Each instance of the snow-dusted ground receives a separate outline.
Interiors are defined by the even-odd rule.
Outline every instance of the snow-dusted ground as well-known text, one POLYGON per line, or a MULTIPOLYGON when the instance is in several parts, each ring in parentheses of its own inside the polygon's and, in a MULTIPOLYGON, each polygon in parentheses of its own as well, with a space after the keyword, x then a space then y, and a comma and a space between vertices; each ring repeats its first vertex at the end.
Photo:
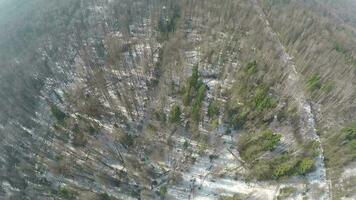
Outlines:
POLYGON ((169 189, 168 194, 176 199, 197 199, 201 200, 210 199, 216 199, 222 195, 232 196, 237 193, 242 194, 251 195, 259 199, 273 199, 278 190, 278 185, 272 185, 260 183, 249 183, 242 180, 235 179, 233 172, 237 169, 241 167, 241 163, 233 156, 239 154, 236 150, 231 148, 232 138, 226 135, 221 135, 221 138, 223 145, 215 152, 218 158, 211 160, 207 154, 199 158, 195 163, 187 172, 183 174, 183 180, 180 184, 169 189))

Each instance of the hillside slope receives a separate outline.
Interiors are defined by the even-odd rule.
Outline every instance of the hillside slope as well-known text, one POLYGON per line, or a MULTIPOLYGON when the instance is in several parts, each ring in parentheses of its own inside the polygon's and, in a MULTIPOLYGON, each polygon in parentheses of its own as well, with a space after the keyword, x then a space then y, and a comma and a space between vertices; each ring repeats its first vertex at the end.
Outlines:
POLYGON ((57 1, 53 0, 13 1, 0 1, 0 132, 2 139, 0 143, 0 199, 266 199, 355 199, 356 86, 356 23, 353 11, 356 7, 354 1, 244 0, 177 1, 171 0, 71 0, 57 1))

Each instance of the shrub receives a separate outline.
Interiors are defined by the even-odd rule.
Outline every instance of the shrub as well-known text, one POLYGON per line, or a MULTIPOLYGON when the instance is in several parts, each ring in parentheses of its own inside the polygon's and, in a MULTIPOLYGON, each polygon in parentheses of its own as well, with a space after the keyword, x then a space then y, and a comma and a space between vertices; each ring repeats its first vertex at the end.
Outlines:
POLYGON ((312 92, 313 92, 320 89, 322 86, 321 82, 321 78, 320 75, 316 74, 313 75, 308 78, 306 85, 308 90, 312 92))
POLYGON ((90 126, 88 130, 91 135, 93 135, 98 131, 94 126, 90 126))
POLYGON ((315 162, 314 161, 311 157, 300 157, 294 158, 289 155, 290 154, 285 154, 285 156, 280 159, 276 159, 276 160, 270 164, 276 165, 276 166, 273 173, 273 177, 278 179, 279 178, 284 176, 295 175, 304 175, 312 171, 314 167, 315 162))
POLYGON ((234 113, 230 114, 232 113, 228 114, 230 115, 229 119, 229 124, 233 126, 233 128, 237 130, 238 129, 242 128, 245 123, 247 119, 247 116, 248 112, 241 112, 238 114, 239 113, 234 113))
POLYGON ((200 115, 201 103, 197 102, 193 105, 192 109, 192 113, 191 114, 193 121, 198 122, 200 119, 200 115))
POLYGON ((202 93, 206 94, 205 93, 206 88, 205 86, 201 80, 199 80, 200 77, 197 66, 192 69, 192 76, 188 78, 187 83, 183 91, 183 104, 186 106, 190 105, 192 99, 196 96, 198 96, 198 98, 203 98, 204 95, 202 93), (203 89, 202 87, 204 86, 205 88, 203 89), (198 93, 195 92, 198 91, 198 93))
POLYGON ((219 123, 218 119, 213 119, 211 122, 211 126, 214 130, 215 129, 218 127, 219 123))
POLYGON ((173 32, 177 29, 176 28, 178 21, 181 16, 181 9, 179 5, 178 4, 174 4, 170 9, 172 9, 173 10, 168 13, 173 13, 169 15, 171 16, 161 16, 158 23, 158 28, 161 33, 166 34, 173 32))
POLYGON ((77 193, 68 189, 67 187, 62 187, 64 186, 60 187, 59 192, 58 192, 60 197, 63 199, 68 200, 75 200, 77 195, 77 193))
POLYGON ((277 200, 281 200, 286 199, 291 196, 291 195, 297 191, 297 189, 293 187, 283 187, 285 188, 281 188, 278 197, 277 195, 277 200))
POLYGON ((323 92, 327 93, 330 93, 335 87, 334 83, 329 81, 325 83, 321 86, 320 90, 321 89, 323 92))
POLYGON ((256 159, 261 153, 274 150, 278 143, 279 143, 281 136, 280 134, 273 133, 271 129, 266 129, 253 138, 253 134, 243 136, 245 137, 240 138, 238 146, 240 152, 243 159, 247 161, 252 161, 256 159))
POLYGON ((193 121, 198 122, 200 119, 200 114, 202 103, 204 100, 207 88, 206 86, 200 79, 199 71, 197 66, 194 66, 192 70, 192 76, 188 78, 186 86, 182 89, 182 97, 183 105, 187 106, 191 105, 192 100, 193 102, 191 110, 191 117, 193 121))
POLYGON ((261 136, 259 140, 262 141, 259 143, 262 143, 263 149, 269 150, 271 151, 275 149, 276 145, 280 142, 281 136, 280 134, 273 133, 272 130, 268 129, 262 133, 262 138, 261 136))
POLYGON ((189 79, 189 88, 195 88, 196 90, 199 81, 198 81, 200 76, 198 71, 198 67, 194 66, 196 67, 193 67, 192 71, 192 75, 189 79))
POLYGON ((324 148, 326 157, 326 163, 328 167, 339 168, 346 165, 351 162, 355 160, 356 160, 356 123, 354 123, 343 128, 336 134, 329 138, 325 144, 326 147, 324 148))
POLYGON ((205 85, 201 85, 199 88, 198 93, 192 108, 192 117, 193 121, 198 122, 200 119, 200 113, 202 105, 203 99, 204 101, 206 91, 206 87, 205 85))
POLYGON ((211 118, 215 117, 219 115, 219 106, 218 102, 214 101, 213 101, 209 103, 208 110, 208 116, 211 118))
POLYGON ((206 86, 204 84, 200 84, 196 100, 196 102, 199 102, 200 103, 204 100, 206 92, 206 86))
POLYGON ((251 174, 260 180, 265 180, 273 178, 274 179, 278 179, 284 177, 296 175, 304 175, 312 171, 314 167, 314 160, 310 157, 302 157, 301 155, 297 155, 288 153, 283 153, 282 155, 276 156, 271 159, 260 159, 253 163, 251 174))
POLYGON ((59 122, 63 122, 65 120, 66 116, 66 114, 60 110, 57 106, 53 105, 51 107, 51 111, 53 115, 56 119, 59 122))
POLYGON ((236 79, 236 82, 232 88, 230 93, 230 97, 227 110, 227 121, 236 129, 242 128, 245 124, 247 118, 255 125, 261 125, 267 121, 271 119, 271 115, 269 115, 271 110, 276 107, 278 101, 270 92, 270 87, 271 83, 266 82, 263 78, 262 73, 257 73, 264 69, 258 65, 256 61, 252 61, 246 65, 238 75, 236 79))
POLYGON ((270 163, 264 160, 260 160, 262 161, 259 161, 254 164, 253 165, 251 173, 251 175, 255 176, 258 180, 265 180, 270 178, 271 176, 272 167, 270 163))
POLYGON ((231 197, 232 196, 221 196, 220 195, 219 200, 240 200, 243 198, 240 198, 236 193, 235 195, 231 197))
POLYGON ((283 163, 279 165, 275 168, 275 169, 273 173, 273 176, 276 178, 278 178, 291 174, 292 171, 294 166, 290 163, 283 163))
POLYGON ((154 133, 155 132, 157 132, 157 128, 153 125, 154 124, 148 123, 147 128, 147 130, 154 133))
POLYGON ((311 141, 303 145, 303 147, 302 147, 305 152, 305 155, 311 157, 315 157, 319 155, 320 153, 319 148, 319 144, 320 146, 319 142, 315 141, 311 141))
POLYGON ((186 139, 183 144, 183 148, 186 149, 189 147, 189 143, 186 139))
POLYGON ((167 118, 165 113, 162 111, 155 111, 154 114, 155 119, 161 122, 165 123, 167 119, 165 118, 167 118))
POLYGON ((105 193, 102 193, 98 195, 98 200, 116 200, 116 198, 113 198, 109 196, 109 195, 105 193))
POLYGON ((255 61, 251 61, 253 62, 248 63, 244 69, 244 72, 249 76, 250 76, 256 73, 257 71, 257 62, 255 61))
POLYGON ((191 99, 190 88, 188 92, 187 90, 183 95, 182 99, 183 103, 184 106, 188 106, 190 103, 191 100, 190 97, 191 99))
POLYGON ((276 106, 276 103, 273 98, 268 95, 268 90, 267 88, 262 86, 262 87, 257 88, 256 92, 253 98, 253 101, 255 105, 256 110, 259 112, 265 111, 266 110, 270 108, 272 108, 276 106))
POLYGON ((180 122, 181 118, 181 110, 179 106, 178 105, 174 105, 171 110, 170 113, 170 122, 172 123, 176 123, 180 122))
POLYGON ((86 145, 87 143, 87 139, 85 134, 81 131, 77 132, 74 133, 73 141, 73 145, 77 147, 82 147, 86 145))
POLYGON ((249 146, 245 148, 243 152, 240 152, 243 154, 241 154, 244 159, 244 160, 248 161, 252 161, 256 159, 262 152, 264 152, 262 147, 256 144, 249 144, 251 145, 247 145, 249 146))
POLYGON ((127 133, 120 130, 116 130, 119 132, 116 134, 119 134, 118 140, 122 145, 126 145, 128 147, 132 146, 134 143, 134 137, 130 134, 127 133))
POLYGON ((166 186, 162 186, 162 188, 161 186, 159 192, 161 197, 165 197, 165 196, 167 193, 167 187, 166 186))
POLYGON ((343 134, 345 134, 345 139, 349 141, 354 140, 356 140, 356 124, 354 124, 350 126, 342 129, 343 134))
POLYGON ((134 143, 134 137, 132 135, 128 134, 126 134, 124 138, 124 141, 127 146, 132 146, 134 143))
POLYGON ((354 140, 349 143, 349 148, 350 148, 352 152, 355 152, 353 153, 355 156, 356 152, 356 140, 354 140))
POLYGON ((343 45, 337 42, 335 42, 334 45, 334 50, 336 50, 336 51, 344 54, 348 52, 347 51, 344 47, 345 46, 341 46, 343 45))
POLYGON ((303 175, 304 175, 309 172, 312 171, 312 170, 314 166, 314 160, 310 158, 305 158, 303 159, 298 163, 297 168, 296 170, 298 174, 303 175))

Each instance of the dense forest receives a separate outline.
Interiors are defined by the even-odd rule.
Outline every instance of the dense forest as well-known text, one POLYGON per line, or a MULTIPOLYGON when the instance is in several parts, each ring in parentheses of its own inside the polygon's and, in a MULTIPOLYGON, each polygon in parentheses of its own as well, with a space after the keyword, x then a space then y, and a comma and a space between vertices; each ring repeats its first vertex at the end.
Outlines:
POLYGON ((137 199, 351 199, 356 198, 356 89, 356 1, 350 0, 165 0, 0 0, 0 160, 0 199, 59 199, 63 200, 86 199, 100 200, 137 199))

